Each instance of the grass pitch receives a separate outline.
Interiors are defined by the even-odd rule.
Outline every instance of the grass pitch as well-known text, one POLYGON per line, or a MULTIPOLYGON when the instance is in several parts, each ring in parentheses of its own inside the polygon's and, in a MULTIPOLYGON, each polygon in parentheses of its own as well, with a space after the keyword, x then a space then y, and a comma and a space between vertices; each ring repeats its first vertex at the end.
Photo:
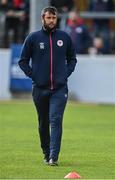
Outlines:
POLYGON ((63 134, 61 150, 59 160, 59 167, 50 167, 43 164, 42 152, 41 152, 37 129, 37 117, 35 109, 33 103, 30 101, 12 101, 10 102, 0 102, 0 178, 3 179, 56 179, 63 179, 65 175, 72 171, 75 171, 81 175, 83 179, 115 179, 115 106, 107 105, 98 105, 84 104, 68 103, 65 113, 64 117, 63 126, 63 134))

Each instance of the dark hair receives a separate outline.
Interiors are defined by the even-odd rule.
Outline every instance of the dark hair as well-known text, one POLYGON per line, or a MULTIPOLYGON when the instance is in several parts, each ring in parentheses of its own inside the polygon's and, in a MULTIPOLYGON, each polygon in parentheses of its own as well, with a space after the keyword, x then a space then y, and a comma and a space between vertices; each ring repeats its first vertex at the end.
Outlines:
POLYGON ((48 6, 48 7, 43 8, 41 14, 42 18, 44 16, 46 12, 48 12, 54 15, 56 15, 58 13, 56 8, 52 6, 48 6))

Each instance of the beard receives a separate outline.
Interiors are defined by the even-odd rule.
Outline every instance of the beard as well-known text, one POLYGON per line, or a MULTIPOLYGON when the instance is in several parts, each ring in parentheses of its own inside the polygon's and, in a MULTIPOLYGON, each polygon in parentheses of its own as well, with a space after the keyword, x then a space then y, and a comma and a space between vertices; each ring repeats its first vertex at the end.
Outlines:
POLYGON ((57 25, 53 24, 53 27, 49 27, 51 26, 45 22, 45 21, 44 19, 44 24, 43 25, 45 29, 49 32, 50 32, 56 28, 56 26, 57 25))

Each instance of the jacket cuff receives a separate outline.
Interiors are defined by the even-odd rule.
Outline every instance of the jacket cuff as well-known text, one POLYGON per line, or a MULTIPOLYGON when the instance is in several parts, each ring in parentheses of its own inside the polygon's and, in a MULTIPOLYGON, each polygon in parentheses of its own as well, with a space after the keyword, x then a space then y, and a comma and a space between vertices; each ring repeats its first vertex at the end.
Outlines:
POLYGON ((32 78, 32 71, 29 71, 27 74, 28 77, 31 78, 32 78))

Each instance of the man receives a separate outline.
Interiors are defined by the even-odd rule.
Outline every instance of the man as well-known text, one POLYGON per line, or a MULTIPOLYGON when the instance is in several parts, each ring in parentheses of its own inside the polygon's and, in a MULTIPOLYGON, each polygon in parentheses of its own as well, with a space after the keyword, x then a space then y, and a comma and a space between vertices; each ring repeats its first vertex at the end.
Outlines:
POLYGON ((53 166, 58 165, 57 163, 59 155, 61 142, 62 132, 62 121, 63 115, 67 100, 68 92, 67 83, 67 79, 74 70, 76 63, 76 54, 73 47, 70 37, 64 32, 56 29, 57 17, 57 12, 56 8, 52 7, 47 7, 42 10, 41 17, 43 26, 41 30, 30 34, 26 39, 23 46, 19 63, 20 67, 28 77, 32 78, 33 84, 33 91, 32 93, 38 116, 39 124, 39 132, 41 144, 41 147, 45 156, 44 157, 44 161, 48 164, 53 166), (32 68, 29 63, 31 57, 32 63, 32 68), (50 131, 49 128, 49 123, 50 125, 50 131))

